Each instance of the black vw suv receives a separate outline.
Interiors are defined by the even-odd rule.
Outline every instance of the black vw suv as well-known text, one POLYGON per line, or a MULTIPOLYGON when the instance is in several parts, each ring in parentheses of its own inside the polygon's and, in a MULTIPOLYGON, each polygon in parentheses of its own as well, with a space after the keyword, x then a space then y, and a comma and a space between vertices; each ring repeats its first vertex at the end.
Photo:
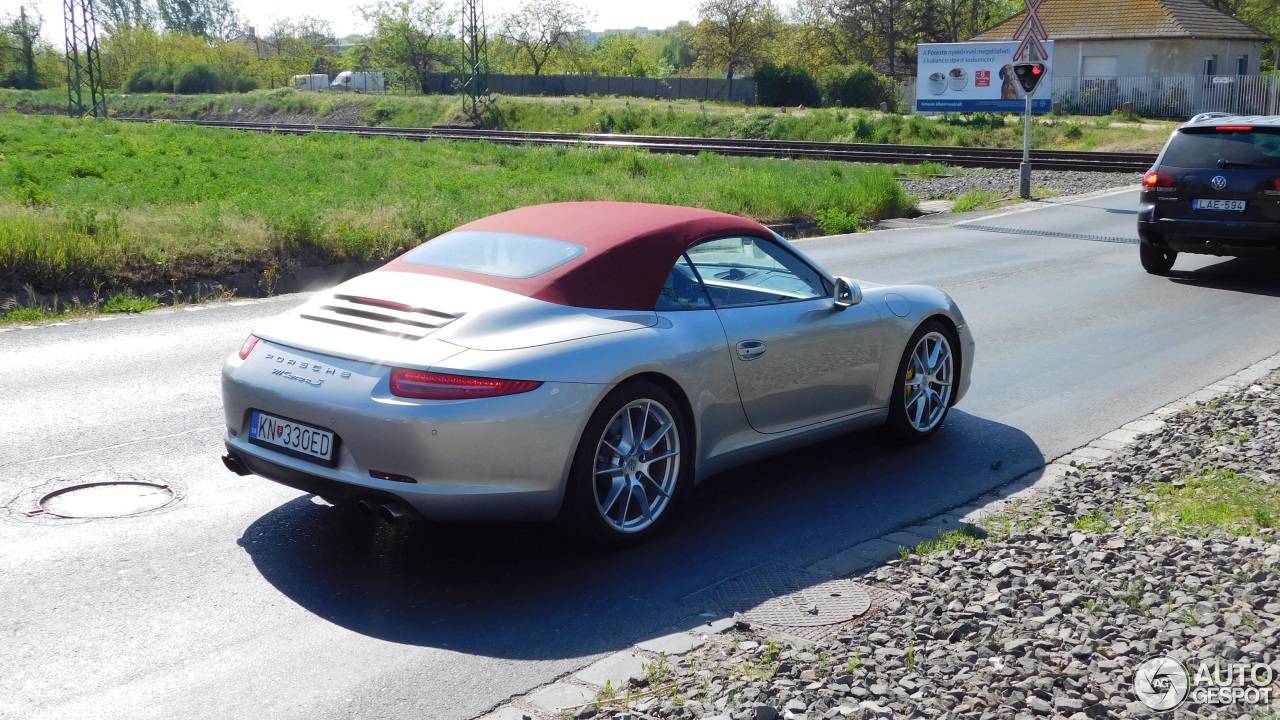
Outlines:
POLYGON ((1165 274, 1170 270, 1179 252, 1234 256, 1259 251, 1280 251, 1280 117, 1222 116, 1196 119, 1177 128, 1144 178, 1137 223, 1142 267, 1151 274, 1165 274))

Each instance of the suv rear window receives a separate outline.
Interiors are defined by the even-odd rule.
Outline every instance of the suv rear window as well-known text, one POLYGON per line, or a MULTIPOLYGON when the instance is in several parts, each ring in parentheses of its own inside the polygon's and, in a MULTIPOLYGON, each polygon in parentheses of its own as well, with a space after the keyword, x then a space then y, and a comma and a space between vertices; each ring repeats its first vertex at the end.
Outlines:
POLYGON ((1213 127, 1183 129, 1172 137, 1161 163, 1168 166, 1194 168, 1218 168, 1220 159, 1236 165, 1266 168, 1280 168, 1280 133, 1272 132, 1270 128, 1254 128, 1249 131, 1221 131, 1213 127))

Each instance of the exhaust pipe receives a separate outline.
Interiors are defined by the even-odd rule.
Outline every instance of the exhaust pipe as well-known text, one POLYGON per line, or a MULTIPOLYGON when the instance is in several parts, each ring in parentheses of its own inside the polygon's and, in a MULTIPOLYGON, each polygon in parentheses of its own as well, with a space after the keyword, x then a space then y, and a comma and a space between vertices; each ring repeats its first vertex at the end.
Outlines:
POLYGON ((356 502, 356 506, 364 516, 372 518, 378 516, 378 511, 380 508, 380 504, 375 501, 368 498, 363 498, 356 502))
POLYGON ((240 476, 246 476, 252 474, 239 457, 233 454, 228 454, 221 457, 224 466, 230 471, 240 476))
POLYGON ((395 526, 403 526, 411 519, 411 515, 406 511, 393 503, 387 503, 378 508, 378 517, 388 524, 395 526))

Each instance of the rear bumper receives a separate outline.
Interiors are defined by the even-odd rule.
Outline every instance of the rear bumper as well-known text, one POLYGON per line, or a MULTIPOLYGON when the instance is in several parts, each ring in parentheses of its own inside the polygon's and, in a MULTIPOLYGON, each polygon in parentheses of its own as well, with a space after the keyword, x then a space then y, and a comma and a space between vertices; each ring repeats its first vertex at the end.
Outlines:
POLYGON ((1160 248, 1181 252, 1217 255, 1243 255, 1257 253, 1268 253, 1280 250, 1280 222, 1250 222, 1219 220, 1202 220, 1158 217, 1153 219, 1154 211, 1145 205, 1139 212, 1138 233, 1141 242, 1160 248))
POLYGON ((459 401, 418 401, 394 397, 388 390, 388 368, 291 350, 285 351, 300 373, 310 373, 310 365, 333 369, 334 375, 303 374, 311 383, 272 373, 264 349, 243 362, 233 354, 222 372, 222 391, 226 430, 224 440, 228 453, 239 459, 249 471, 284 485, 337 500, 397 500, 432 520, 547 520, 558 515, 578 437, 593 407, 608 387, 586 384, 548 382, 536 390, 511 396, 459 401), (258 410, 335 432, 335 459, 332 468, 249 442, 250 413, 258 410))

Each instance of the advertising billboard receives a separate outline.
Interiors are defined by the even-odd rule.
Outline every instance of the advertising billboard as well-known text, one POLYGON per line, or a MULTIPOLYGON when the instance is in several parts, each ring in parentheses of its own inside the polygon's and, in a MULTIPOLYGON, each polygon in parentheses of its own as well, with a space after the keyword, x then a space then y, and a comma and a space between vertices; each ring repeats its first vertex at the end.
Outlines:
MULTIPOLYGON (((1025 111, 1025 94, 1013 75, 1014 55, 1020 45, 1017 41, 992 42, 919 44, 918 51, 916 112, 987 112, 1020 113, 1025 111)), ((1033 95, 1032 111, 1036 113, 1051 112, 1053 41, 1043 43, 1049 57, 1045 61, 1047 71, 1033 95)))

